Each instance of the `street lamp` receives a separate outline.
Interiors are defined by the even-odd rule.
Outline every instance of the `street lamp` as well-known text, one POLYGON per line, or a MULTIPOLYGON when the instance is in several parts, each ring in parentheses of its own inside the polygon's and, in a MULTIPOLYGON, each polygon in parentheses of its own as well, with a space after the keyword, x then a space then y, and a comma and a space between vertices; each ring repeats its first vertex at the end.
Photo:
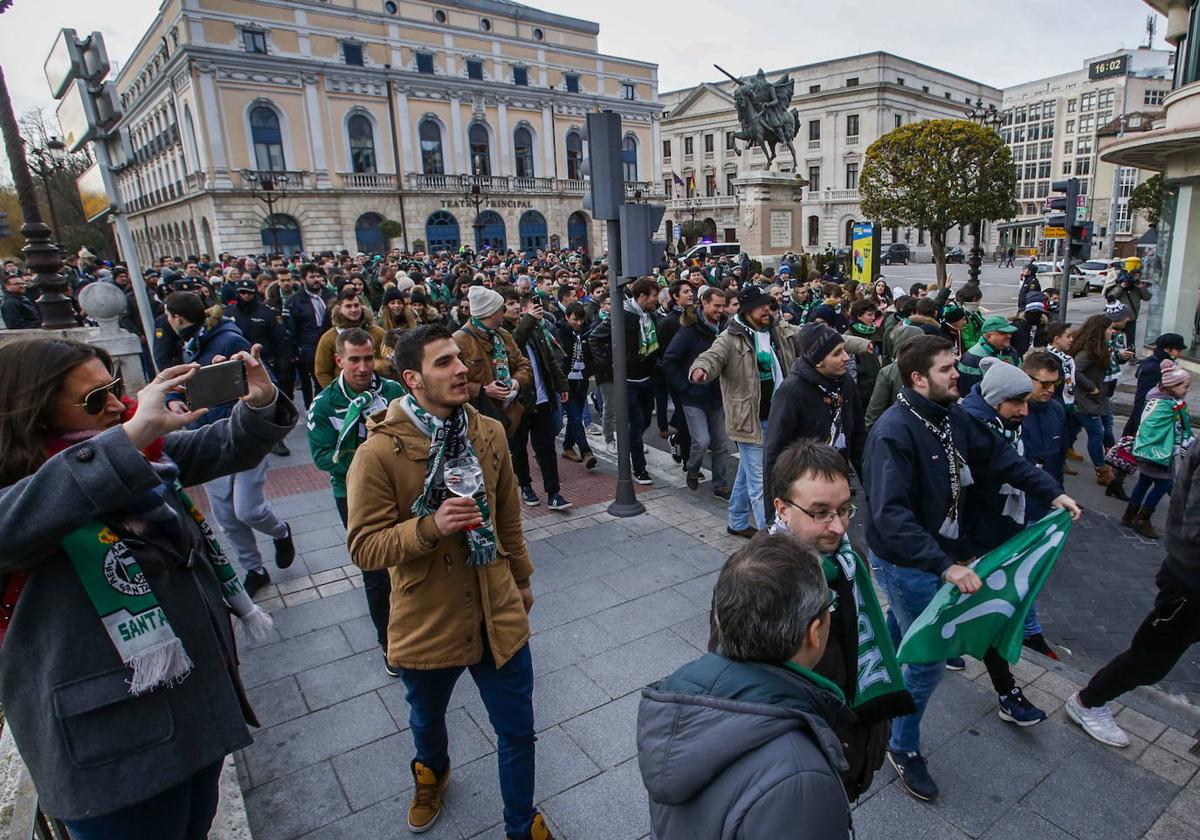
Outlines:
POLYGON ((465 184, 469 184, 464 193, 464 200, 474 208, 473 227, 475 231, 475 245, 477 250, 482 250, 480 239, 483 226, 479 220, 480 208, 491 199, 484 187, 484 177, 475 175, 465 180, 465 184))
POLYGON ((42 180, 47 202, 47 206, 51 219, 52 236, 56 240, 60 240, 60 229, 50 183, 50 178, 54 172, 53 157, 50 153, 64 151, 66 147, 62 140, 56 137, 47 138, 45 148, 33 146, 30 150, 37 163, 36 167, 31 167, 42 180))
POLYGON ((245 169, 240 173, 244 183, 248 186, 253 197, 263 201, 267 206, 268 215, 267 220, 270 233, 273 254, 280 253, 277 233, 278 229, 276 216, 274 212, 275 203, 282 198, 290 181, 290 173, 284 172, 251 170, 245 169))
MULTIPOLYGON (((1004 118, 994 104, 990 103, 985 106, 981 99, 977 98, 976 102, 967 112, 968 118, 977 124, 996 133, 1004 118)), ((972 246, 970 255, 968 259, 968 283, 978 285, 983 254, 983 250, 980 245, 980 238, 984 220, 979 220, 972 225, 972 246)))

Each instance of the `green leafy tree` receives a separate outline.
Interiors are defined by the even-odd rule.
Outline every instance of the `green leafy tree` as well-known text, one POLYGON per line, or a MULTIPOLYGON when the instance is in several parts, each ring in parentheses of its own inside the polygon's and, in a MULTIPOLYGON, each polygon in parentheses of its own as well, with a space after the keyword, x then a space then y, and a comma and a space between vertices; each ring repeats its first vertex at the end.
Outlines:
POLYGON ((1131 213, 1140 213, 1144 215, 1148 224, 1152 227, 1157 227, 1160 219, 1164 188, 1162 174, 1158 173, 1140 184, 1134 189, 1129 199, 1129 209, 1131 213))
POLYGON ((390 247, 391 242, 401 237, 403 230, 403 226, 401 222, 390 219, 386 219, 379 224, 380 231, 390 247))
POLYGON ((946 285, 946 232, 955 226, 1015 217, 1018 209, 1014 200, 1015 176, 1010 152, 997 133, 967 120, 939 119, 903 125, 880 138, 868 148, 859 184, 862 213, 886 226, 918 227, 929 232, 939 285, 946 285))
POLYGON ((706 229, 704 222, 692 219, 681 222, 681 232, 684 239, 689 243, 695 242, 704 236, 706 229))

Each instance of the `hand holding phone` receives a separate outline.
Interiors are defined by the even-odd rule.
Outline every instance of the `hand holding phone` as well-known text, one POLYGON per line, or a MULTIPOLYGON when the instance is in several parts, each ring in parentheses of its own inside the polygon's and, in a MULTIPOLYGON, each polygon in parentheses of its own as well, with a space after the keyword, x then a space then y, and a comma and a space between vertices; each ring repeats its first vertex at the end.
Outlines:
POLYGON ((245 363, 241 358, 212 364, 200 368, 188 382, 186 388, 186 398, 189 409, 194 410, 227 403, 239 399, 248 393, 248 385, 245 363))

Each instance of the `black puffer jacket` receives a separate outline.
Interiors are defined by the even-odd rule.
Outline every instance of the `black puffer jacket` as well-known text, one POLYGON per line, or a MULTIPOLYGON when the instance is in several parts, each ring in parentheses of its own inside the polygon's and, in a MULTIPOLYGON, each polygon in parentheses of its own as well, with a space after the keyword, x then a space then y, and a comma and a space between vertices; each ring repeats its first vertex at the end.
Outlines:
POLYGON ((715 329, 701 318, 697 320, 690 313, 673 338, 663 357, 663 369, 670 387, 676 392, 684 405, 707 408, 721 403, 721 395, 719 382, 692 383, 689 378, 689 371, 692 364, 700 354, 711 347, 721 329, 725 327, 725 319, 715 329))

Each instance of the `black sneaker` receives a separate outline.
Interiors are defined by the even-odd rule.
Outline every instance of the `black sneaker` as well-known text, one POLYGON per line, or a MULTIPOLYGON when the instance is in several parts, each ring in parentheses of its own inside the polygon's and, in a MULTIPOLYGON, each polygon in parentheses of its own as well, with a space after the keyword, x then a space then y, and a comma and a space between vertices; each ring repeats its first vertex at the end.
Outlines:
POLYGON ((569 509, 574 506, 560 494, 556 493, 548 498, 547 505, 550 510, 559 511, 564 511, 569 509))
POLYGON ((279 456, 290 456, 290 450, 283 441, 278 441, 271 450, 272 454, 279 456))
POLYGON ((1044 721, 1047 717, 1046 713, 1032 704, 1023 694, 1019 687, 1015 687, 1007 693, 999 695, 999 717, 1006 722, 1010 722, 1022 727, 1029 727, 1044 721))
POLYGON ((597 465, 597 460, 594 454, 589 451, 583 455, 583 462, 586 469, 593 470, 597 465))
POLYGON ((688 473, 686 479, 687 486, 690 490, 694 491, 698 490, 699 482, 699 476, 694 474, 688 473))
POLYGON ((276 566, 281 569, 285 569, 292 565, 296 555, 296 551, 291 530, 289 524, 287 533, 285 537, 273 540, 275 559, 274 561, 276 566))
POLYGON ((540 500, 536 493, 533 490, 529 485, 520 487, 520 494, 523 502, 527 505, 532 507, 540 505, 540 500))
POLYGON ((932 801, 937 798, 939 791, 937 786, 928 771, 926 762, 923 756, 918 752, 901 753, 888 749, 887 753, 890 761, 896 771, 905 790, 913 797, 923 801, 932 801))
POLYGON ((721 499, 728 501, 731 497, 731 488, 727 487, 714 487, 712 491, 713 495, 721 499))
POLYGON ((384 665, 385 671, 389 677, 398 678, 402 675, 400 669, 391 666, 387 659, 385 653, 384 658, 384 665))
POLYGON ((246 592, 251 598, 258 592, 270 583, 269 573, 264 569, 261 569, 247 573, 243 580, 243 585, 246 592))
POLYGON ((671 456, 676 463, 682 463, 683 460, 680 446, 677 434, 670 434, 668 441, 671 456))
POLYGON ((966 666, 965 661, 962 657, 952 657, 945 660, 945 669, 952 671, 964 671, 966 666))
POLYGON ((653 480, 646 470, 635 471, 632 476, 634 481, 639 484, 645 485, 649 485, 653 484, 653 480))

